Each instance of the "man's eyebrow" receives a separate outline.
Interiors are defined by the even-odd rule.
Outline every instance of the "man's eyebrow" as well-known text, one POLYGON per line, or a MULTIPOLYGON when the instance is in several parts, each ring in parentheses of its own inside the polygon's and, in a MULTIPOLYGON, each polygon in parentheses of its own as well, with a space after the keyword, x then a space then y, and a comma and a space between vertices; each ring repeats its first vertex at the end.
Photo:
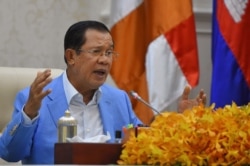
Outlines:
MULTIPOLYGON (((91 47, 91 49, 104 49, 106 47, 102 46, 95 46, 91 47)), ((110 45, 107 49, 114 49, 114 45, 110 45)))

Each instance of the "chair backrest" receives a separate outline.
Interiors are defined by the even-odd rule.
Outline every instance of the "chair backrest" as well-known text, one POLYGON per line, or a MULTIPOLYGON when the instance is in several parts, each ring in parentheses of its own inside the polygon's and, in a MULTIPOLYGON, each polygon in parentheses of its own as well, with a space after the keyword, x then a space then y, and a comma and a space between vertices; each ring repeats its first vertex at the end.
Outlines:
MULTIPOLYGON (((31 68, 11 67, 0 67, 0 133, 5 128, 6 124, 10 121, 13 110, 13 103, 17 92, 26 87, 31 85, 31 84, 34 80, 36 76, 38 71, 43 71, 46 69, 44 68, 31 68)), ((60 75, 63 71, 63 69, 57 69, 53 68, 52 70, 51 68, 52 78, 53 78, 60 75)))

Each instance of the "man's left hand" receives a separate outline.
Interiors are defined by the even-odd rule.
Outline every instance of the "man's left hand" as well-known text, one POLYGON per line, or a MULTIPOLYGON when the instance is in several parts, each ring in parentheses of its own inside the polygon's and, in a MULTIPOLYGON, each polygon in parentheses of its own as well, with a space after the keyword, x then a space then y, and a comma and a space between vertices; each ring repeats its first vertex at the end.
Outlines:
POLYGON ((189 86, 186 86, 184 90, 178 105, 178 112, 182 113, 184 110, 189 109, 200 104, 206 105, 206 95, 203 89, 201 89, 199 93, 195 99, 189 99, 189 96, 191 89, 189 86))

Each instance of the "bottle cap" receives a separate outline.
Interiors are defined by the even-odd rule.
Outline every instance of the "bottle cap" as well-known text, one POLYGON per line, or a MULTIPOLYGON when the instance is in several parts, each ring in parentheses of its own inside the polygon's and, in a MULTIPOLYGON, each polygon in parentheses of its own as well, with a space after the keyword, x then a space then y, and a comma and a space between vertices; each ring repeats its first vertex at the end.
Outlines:
POLYGON ((121 135, 121 131, 120 130, 116 130, 115 133, 115 138, 121 138, 122 136, 121 135))

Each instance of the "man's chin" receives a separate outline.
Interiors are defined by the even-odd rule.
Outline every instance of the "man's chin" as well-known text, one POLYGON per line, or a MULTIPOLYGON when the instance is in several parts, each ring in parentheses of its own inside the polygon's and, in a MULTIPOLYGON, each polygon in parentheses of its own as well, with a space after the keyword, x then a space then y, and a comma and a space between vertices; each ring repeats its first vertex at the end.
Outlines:
POLYGON ((97 89, 105 83, 105 81, 101 81, 103 82, 96 82, 96 84, 94 86, 95 89, 97 89))

